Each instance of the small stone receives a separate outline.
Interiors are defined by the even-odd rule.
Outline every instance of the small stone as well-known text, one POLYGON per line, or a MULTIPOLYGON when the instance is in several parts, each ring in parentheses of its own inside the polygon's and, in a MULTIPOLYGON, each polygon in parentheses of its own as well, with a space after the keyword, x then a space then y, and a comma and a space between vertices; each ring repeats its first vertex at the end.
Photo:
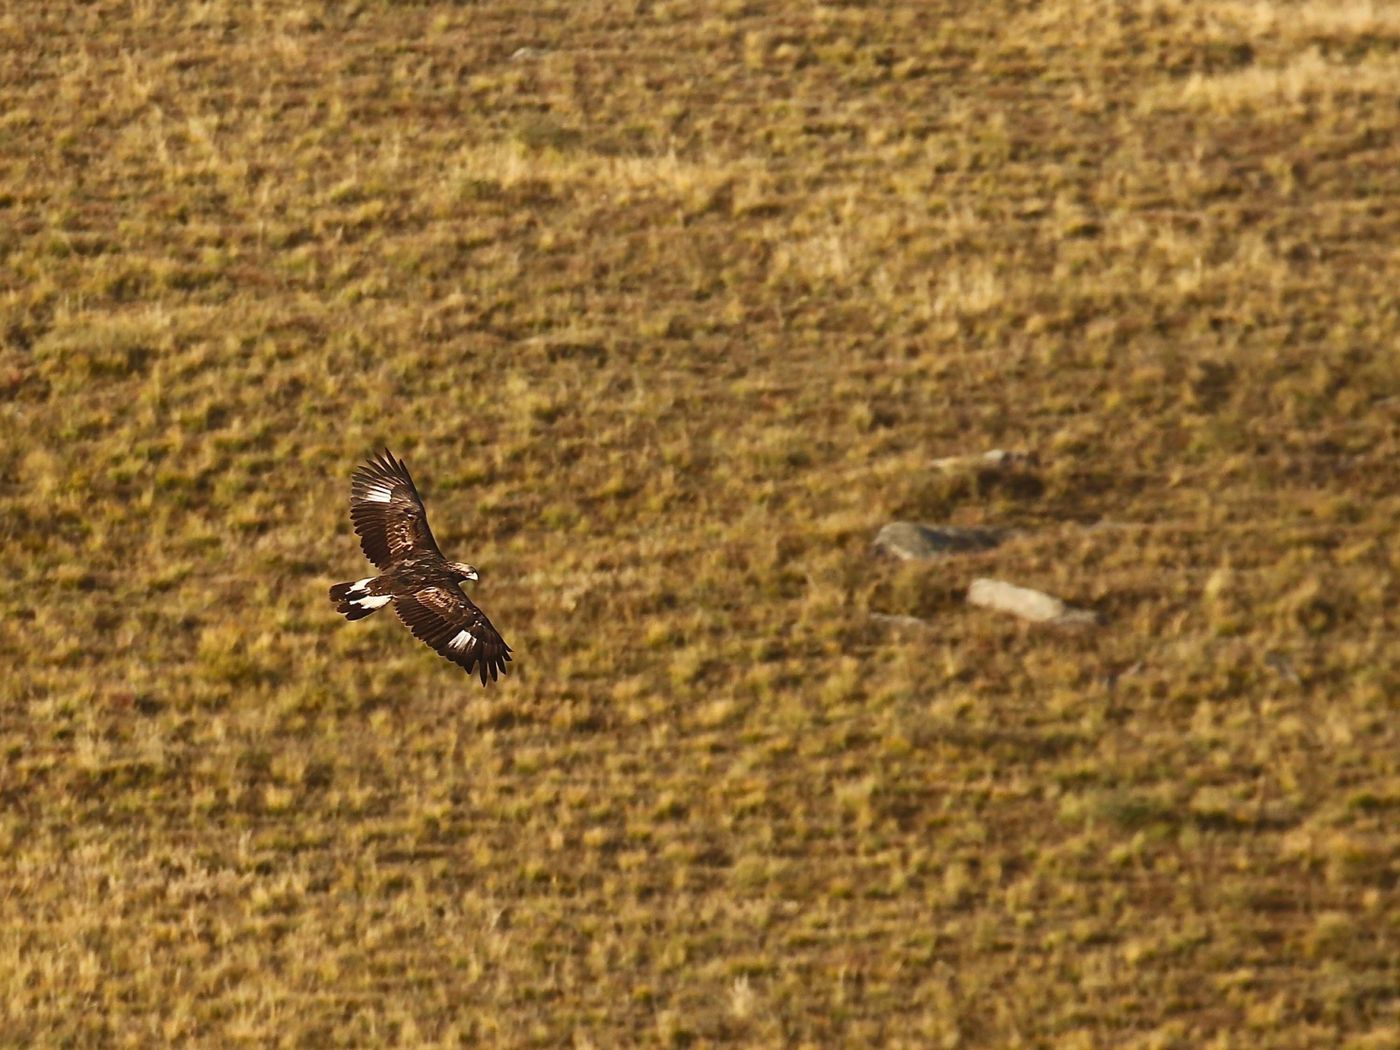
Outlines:
POLYGON ((868 615, 872 622, 886 626, 904 629, 929 629, 932 625, 928 622, 915 616, 878 613, 872 613, 868 615))
POLYGON ((1006 612, 1031 621, 1059 626, 1087 626, 1098 623, 1098 615, 1092 611, 1074 608, 1067 605, 1060 599, 1042 592, 987 578, 980 578, 973 581, 967 593, 967 601, 974 605, 1006 612))
POLYGON ((933 526, 909 522, 893 522, 882 527, 873 543, 875 549, 905 560, 924 560, 940 558, 952 554, 989 550, 999 545, 1008 536, 1005 530, 985 528, 966 528, 951 526, 933 526))
POLYGON ((1035 466, 1037 461, 1034 453, 998 449, 994 449, 984 453, 946 457, 933 460, 932 467, 949 472, 964 470, 1009 470, 1035 466))
POLYGON ((1301 678, 1289 660, 1281 653, 1270 651, 1265 654, 1264 659, 1265 665, 1289 682, 1296 685, 1301 683, 1301 678))

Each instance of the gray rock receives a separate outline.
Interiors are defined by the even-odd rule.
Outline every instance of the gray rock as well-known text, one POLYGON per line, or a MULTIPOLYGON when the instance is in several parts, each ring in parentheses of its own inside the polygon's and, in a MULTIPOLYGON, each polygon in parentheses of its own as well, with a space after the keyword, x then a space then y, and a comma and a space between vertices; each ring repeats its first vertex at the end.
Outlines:
POLYGON ((1301 683, 1302 679, 1286 656, 1278 652, 1270 651, 1263 656, 1265 665, 1289 682, 1296 685, 1301 683))
POLYGON ((974 605, 1010 613, 1030 621, 1068 627, 1098 624, 1098 616, 1093 611, 1073 608, 1054 596, 1035 590, 1021 587, 1002 581, 985 578, 973 580, 967 594, 967 601, 974 605))
POLYGON ((1008 535, 1005 530, 982 528, 965 528, 950 526, 933 526, 909 522, 893 522, 882 527, 873 543, 875 549, 904 560, 924 560, 941 558, 953 554, 989 550, 999 545, 1008 535))

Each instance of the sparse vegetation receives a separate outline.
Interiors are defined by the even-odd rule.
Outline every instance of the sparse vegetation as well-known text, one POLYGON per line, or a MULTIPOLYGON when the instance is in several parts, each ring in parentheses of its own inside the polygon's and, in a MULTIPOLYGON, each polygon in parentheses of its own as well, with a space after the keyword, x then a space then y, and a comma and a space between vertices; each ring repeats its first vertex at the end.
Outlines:
POLYGON ((153 3, 11 4, 0 19, 0 766, 0 1041, 8 1045, 1385 1047, 1400 1044, 1400 623, 1400 255, 1400 8, 1373 2, 742 3, 695 4, 153 3), (349 470, 385 442, 419 475, 445 549, 484 568, 478 595, 518 654, 509 682, 485 692, 387 623, 343 624, 324 593, 360 563, 343 507, 349 470), (867 545, 895 517, 1018 530, 1003 546, 924 567, 874 558, 867 545), (1074 634, 1027 626, 963 604, 969 580, 1006 577, 1099 611, 1103 627, 1074 634), (932 460, 999 447, 1038 453, 1024 484, 931 468, 932 460), (926 632, 873 618, 923 616, 926 632))

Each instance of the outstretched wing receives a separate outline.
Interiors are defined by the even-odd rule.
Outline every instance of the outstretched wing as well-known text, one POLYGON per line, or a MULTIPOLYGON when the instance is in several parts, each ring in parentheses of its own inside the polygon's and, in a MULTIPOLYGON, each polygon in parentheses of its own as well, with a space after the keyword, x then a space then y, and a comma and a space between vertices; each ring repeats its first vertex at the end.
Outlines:
POLYGON ((455 584, 428 586, 411 595, 399 596, 394 599, 395 612, 414 635, 445 658, 462 667, 469 673, 477 672, 483 685, 506 672, 506 663, 511 660, 511 650, 481 610, 470 601, 455 584))
POLYGON ((382 571, 392 562, 410 552, 440 552, 428 526, 425 508, 405 465, 386 449, 353 472, 350 503, 352 521, 366 557, 382 571))

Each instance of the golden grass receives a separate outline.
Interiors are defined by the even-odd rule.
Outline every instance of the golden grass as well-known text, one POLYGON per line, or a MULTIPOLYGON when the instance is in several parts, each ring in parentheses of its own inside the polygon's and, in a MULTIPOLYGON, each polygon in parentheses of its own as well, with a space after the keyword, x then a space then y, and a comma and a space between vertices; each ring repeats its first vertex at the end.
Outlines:
POLYGON ((0 1029, 14 1045, 1391 1046, 1400 1038, 1400 780, 1396 720, 1400 403, 1396 7, 1383 4, 778 4, 520 5, 13 4, 0 29, 0 711, 0 1029), (385 442, 413 466, 446 551, 483 567, 476 594, 518 652, 516 674, 483 692, 385 618, 341 623, 324 590, 363 571, 344 508, 349 470, 385 442), (879 526, 896 518, 1016 529, 1000 548, 925 567, 875 559, 868 548, 879 526), (1022 626, 962 601, 979 575, 1043 589, 1102 614, 1103 627, 1074 635, 1022 626), (1025 471, 938 470, 933 460, 997 448, 1035 451, 1025 471))

